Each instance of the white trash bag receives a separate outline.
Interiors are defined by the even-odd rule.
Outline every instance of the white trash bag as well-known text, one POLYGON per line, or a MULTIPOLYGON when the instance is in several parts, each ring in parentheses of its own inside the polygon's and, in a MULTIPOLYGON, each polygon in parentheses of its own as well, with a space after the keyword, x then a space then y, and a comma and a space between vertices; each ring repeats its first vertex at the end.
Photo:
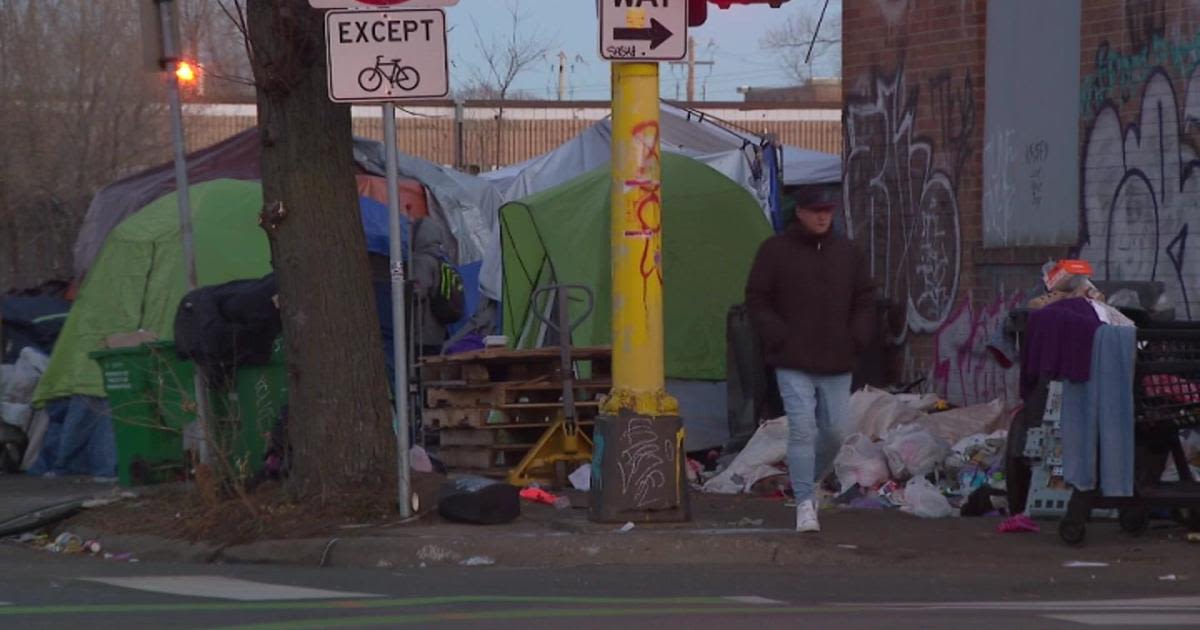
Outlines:
POLYGON ((905 512, 921 518, 928 518, 932 519, 949 517, 954 513, 954 509, 946 498, 938 490, 933 484, 923 477, 915 477, 906 484, 904 496, 904 504, 901 509, 905 512))
POLYGON ((846 439, 834 461, 834 470, 844 492, 856 484, 862 488, 873 488, 887 481, 890 475, 887 458, 884 454, 882 443, 873 441, 867 436, 860 433, 855 433, 846 439))
POLYGON ((950 449, 946 443, 918 425, 901 425, 890 430, 884 438, 883 450, 890 470, 894 479, 903 480, 915 477, 922 477, 933 471, 938 465, 945 461, 950 449))
POLYGON ((894 426, 916 422, 927 416, 922 409, 937 401, 936 394, 914 399, 912 396, 898 396, 869 386, 852 394, 849 407, 850 424, 846 431, 861 433, 873 439, 878 439, 894 426))
POLYGON ((748 492, 758 480, 785 472, 775 465, 785 461, 788 435, 788 425, 786 416, 762 422, 746 445, 725 470, 705 483, 702 489, 705 493, 732 494, 748 492))

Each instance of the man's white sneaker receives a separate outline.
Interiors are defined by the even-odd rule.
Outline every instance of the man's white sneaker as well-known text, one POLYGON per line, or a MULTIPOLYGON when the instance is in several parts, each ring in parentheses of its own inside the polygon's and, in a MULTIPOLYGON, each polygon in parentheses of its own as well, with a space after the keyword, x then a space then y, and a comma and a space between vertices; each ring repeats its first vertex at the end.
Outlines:
POLYGON ((811 499, 800 503, 797 507, 796 532, 819 532, 820 528, 814 503, 811 499))

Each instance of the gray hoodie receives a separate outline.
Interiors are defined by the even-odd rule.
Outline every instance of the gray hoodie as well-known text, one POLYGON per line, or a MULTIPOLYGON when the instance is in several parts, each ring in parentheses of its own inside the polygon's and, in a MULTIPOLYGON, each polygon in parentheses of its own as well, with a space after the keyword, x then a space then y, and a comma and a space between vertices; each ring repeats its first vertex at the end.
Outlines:
POLYGON ((434 218, 428 217, 415 223, 413 247, 413 279, 416 284, 414 291, 417 301, 414 310, 416 317, 417 343, 426 346, 443 346, 447 333, 446 326, 439 322, 432 312, 429 302, 429 296, 439 279, 439 271, 441 261, 450 259, 449 234, 441 222, 434 218))

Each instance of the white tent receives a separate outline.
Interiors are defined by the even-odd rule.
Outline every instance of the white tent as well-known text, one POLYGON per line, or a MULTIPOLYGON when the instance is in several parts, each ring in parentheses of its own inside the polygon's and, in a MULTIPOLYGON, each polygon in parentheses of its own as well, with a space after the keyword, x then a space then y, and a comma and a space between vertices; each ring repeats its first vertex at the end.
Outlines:
MULTIPOLYGON (((769 219, 776 211, 773 191, 787 185, 836 182, 841 180, 841 160, 839 156, 785 146, 782 151, 783 173, 780 180, 769 166, 768 150, 762 137, 733 127, 701 112, 683 109, 663 103, 660 111, 661 143, 663 151, 685 155, 706 164, 744 187, 760 204, 769 219)), ((593 125, 571 140, 543 155, 508 167, 479 175, 496 186, 505 202, 515 201, 562 184, 610 162, 612 133, 611 119, 606 118, 593 125)), ((502 280, 498 232, 485 253, 481 281, 482 293, 498 300, 502 280)))
POLYGON ((782 183, 787 186, 836 183, 840 182, 842 178, 842 163, 839 156, 822 152, 784 145, 782 149, 783 174, 782 183))
MULTIPOLYGON (((707 164, 743 186, 768 210, 770 204, 770 178, 763 166, 761 138, 726 126, 699 112, 679 108, 663 103, 660 114, 661 142, 664 151, 686 155, 707 164)), ((607 118, 589 127, 578 136, 550 152, 527 161, 480 175, 498 186, 507 201, 517 200, 564 183, 578 176, 603 166, 611 160, 612 120, 607 118)))

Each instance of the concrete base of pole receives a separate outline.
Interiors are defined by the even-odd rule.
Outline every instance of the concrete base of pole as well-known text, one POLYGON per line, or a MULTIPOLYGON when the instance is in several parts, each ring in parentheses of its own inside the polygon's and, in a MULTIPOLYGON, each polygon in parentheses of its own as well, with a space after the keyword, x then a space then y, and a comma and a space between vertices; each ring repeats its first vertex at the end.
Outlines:
POLYGON ((651 523, 682 522, 690 520, 689 485, 686 472, 686 455, 683 450, 684 432, 681 419, 676 416, 645 416, 623 413, 617 416, 601 416, 596 419, 593 437, 594 442, 589 519, 594 522, 611 523, 651 523))

